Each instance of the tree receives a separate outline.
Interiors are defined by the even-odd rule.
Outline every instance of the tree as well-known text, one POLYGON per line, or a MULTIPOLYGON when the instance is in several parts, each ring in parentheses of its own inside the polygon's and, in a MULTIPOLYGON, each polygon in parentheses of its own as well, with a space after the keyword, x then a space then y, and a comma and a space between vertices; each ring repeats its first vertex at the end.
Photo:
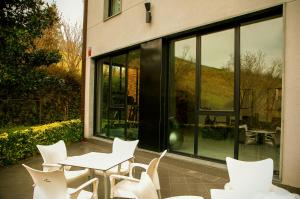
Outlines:
POLYGON ((49 66, 53 63, 57 63, 61 58, 58 50, 52 49, 51 50, 38 48, 35 41, 43 35, 44 30, 52 26, 59 21, 56 7, 54 4, 50 5, 41 0, 2 0, 0 3, 0 90, 0 96, 22 96, 27 94, 38 85, 40 78, 43 74, 33 70, 36 68, 43 65, 49 66))
POLYGON ((78 24, 77 23, 73 26, 72 26, 64 20, 61 24, 61 33, 62 39, 60 43, 60 47, 59 48, 63 56, 62 66, 67 68, 69 72, 74 72, 78 73, 80 70, 81 59, 82 39, 82 27, 78 24))
MULTIPOLYGON (((0 121, 0 125, 10 123, 15 123, 18 116, 18 123, 27 124, 37 123, 41 121, 38 116, 38 107, 43 105, 44 99, 52 100, 52 104, 56 105, 57 103, 53 101, 54 98, 49 98, 50 94, 55 92, 44 92, 49 90, 54 91, 55 87, 62 88, 57 92, 64 93, 63 89, 67 88, 64 79, 49 75, 45 71, 40 70, 40 66, 48 66, 58 62, 61 58, 58 46, 50 45, 60 42, 55 42, 54 38, 58 38, 55 29, 59 24, 59 19, 56 7, 54 4, 49 5, 42 0, 1 0, 0 3, 0 121), (51 30, 53 34, 50 34, 51 30)), ((48 112, 53 111, 52 107, 48 106, 48 112)))

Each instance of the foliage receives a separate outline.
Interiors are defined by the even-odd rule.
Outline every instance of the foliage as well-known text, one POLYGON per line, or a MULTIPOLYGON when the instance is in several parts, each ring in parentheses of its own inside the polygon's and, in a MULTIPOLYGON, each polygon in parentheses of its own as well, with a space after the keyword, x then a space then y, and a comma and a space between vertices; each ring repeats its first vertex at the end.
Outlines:
MULTIPOLYGON (((8 125, 17 124, 29 125, 42 123, 46 123, 76 118, 79 116, 80 96, 80 83, 77 77, 73 77, 74 74, 63 71, 58 72, 60 73, 44 75, 40 72, 35 74, 40 75, 38 80, 28 78, 28 81, 32 81, 32 86, 27 88, 25 87, 18 87, 19 95, 14 95, 9 98, 0 99, 0 126, 4 126, 8 125), (27 93, 26 89, 31 91, 27 93)), ((9 89, 9 87, 2 89, 9 89)))
MULTIPOLYGON (((42 59, 41 62, 32 65, 31 61, 36 57, 36 54, 40 55, 43 54, 43 57, 47 57, 51 60, 49 57, 53 56, 55 57, 60 56, 54 51, 39 51, 34 44, 35 39, 41 37, 44 29, 50 27, 58 21, 59 19, 57 15, 56 6, 47 4, 42 0, 16 0, 12 1, 8 0, 3 0, 0 4, 1 11, 0 18, 1 18, 0 22, 1 26, 0 30, 0 47, 1 45, 0 55, 1 65, 2 65, 10 69, 9 71, 12 75, 24 70, 29 70, 36 66, 44 65, 45 64, 42 59)), ((57 62, 57 59, 53 59, 54 61, 53 63, 57 62)))
POLYGON ((20 97, 29 93, 33 95, 32 91, 38 90, 41 80, 47 75, 34 69, 45 64, 48 66, 59 61, 61 57, 57 50, 39 49, 35 44, 36 39, 42 36, 43 30, 54 25, 59 19, 55 5, 49 5, 40 0, 16 0, 12 1, 8 0, 4 0, 0 2, 0 54, 0 96, 4 96, 7 98, 12 98, 16 96, 20 97))
POLYGON ((79 73, 80 71, 81 62, 82 34, 82 27, 78 24, 77 23, 73 26, 64 21, 62 23, 61 21, 61 26, 60 30, 61 40, 59 47, 60 50, 62 54, 62 61, 58 64, 61 66, 65 68, 70 72, 75 73, 79 73))
POLYGON ((0 126, 19 124, 29 125, 78 118, 79 114, 80 92, 80 73, 71 72, 66 68, 61 66, 60 61, 65 54, 61 49, 64 39, 61 29, 61 24, 55 4, 50 5, 41 0, 4 0, 0 2, 0 109, 0 126))
POLYGON ((35 126, 29 127, 17 127, 9 129, 4 129, 0 130, 0 166, 7 165, 15 163, 19 160, 29 157, 37 153, 36 145, 38 144, 47 145, 52 144, 60 140, 63 140, 67 143, 72 142, 76 142, 82 140, 83 136, 82 128, 82 124, 80 120, 68 120, 70 121, 57 122, 44 125, 35 126))

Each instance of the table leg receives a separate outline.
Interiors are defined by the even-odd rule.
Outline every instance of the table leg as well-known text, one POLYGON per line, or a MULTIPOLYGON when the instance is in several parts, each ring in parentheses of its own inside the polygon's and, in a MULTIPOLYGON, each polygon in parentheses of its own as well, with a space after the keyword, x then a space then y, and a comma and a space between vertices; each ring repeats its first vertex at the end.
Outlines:
POLYGON ((107 180, 107 175, 105 171, 103 172, 104 184, 104 198, 107 199, 108 199, 108 188, 107 185, 108 187, 107 180))
MULTIPOLYGON (((90 175, 88 177, 89 180, 93 178, 94 178, 95 174, 94 173, 94 169, 89 169, 90 175)), ((90 186, 90 190, 92 193, 93 189, 93 184, 91 184, 90 186)))

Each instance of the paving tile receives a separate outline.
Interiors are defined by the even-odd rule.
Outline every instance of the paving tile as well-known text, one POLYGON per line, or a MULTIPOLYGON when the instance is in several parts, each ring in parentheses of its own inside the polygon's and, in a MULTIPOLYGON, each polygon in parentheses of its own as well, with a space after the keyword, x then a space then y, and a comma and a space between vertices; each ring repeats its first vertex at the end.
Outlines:
POLYGON ((189 186, 185 183, 170 183, 170 192, 168 197, 172 196, 183 195, 189 195, 191 194, 189 188, 189 186))
POLYGON ((219 181, 221 177, 215 176, 208 174, 202 174, 204 175, 200 176, 201 181, 204 183, 214 183, 218 181, 218 179, 219 181))
POLYGON ((186 181, 184 176, 183 175, 181 176, 174 176, 173 175, 169 176, 170 185, 171 184, 175 184, 179 183, 182 184, 186 184, 186 181))

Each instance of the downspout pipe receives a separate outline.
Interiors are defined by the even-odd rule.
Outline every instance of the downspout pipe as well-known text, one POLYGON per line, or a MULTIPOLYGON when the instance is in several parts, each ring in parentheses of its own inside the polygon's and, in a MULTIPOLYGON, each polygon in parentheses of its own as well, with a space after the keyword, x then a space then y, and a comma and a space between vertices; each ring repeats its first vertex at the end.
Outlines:
POLYGON ((83 28, 82 32, 83 36, 82 47, 82 59, 81 78, 81 89, 80 108, 80 116, 83 126, 83 134, 84 136, 84 131, 85 107, 85 93, 86 75, 86 56, 87 30, 87 16, 88 4, 88 0, 83 0, 84 4, 83 11, 83 28))

